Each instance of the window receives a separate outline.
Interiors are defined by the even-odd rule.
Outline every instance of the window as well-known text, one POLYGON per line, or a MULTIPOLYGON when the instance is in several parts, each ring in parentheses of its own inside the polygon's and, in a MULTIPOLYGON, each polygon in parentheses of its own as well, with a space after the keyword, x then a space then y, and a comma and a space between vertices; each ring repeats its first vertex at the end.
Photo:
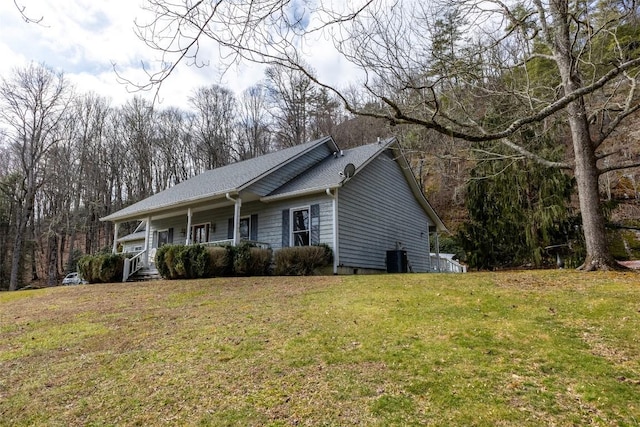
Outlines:
POLYGON ((293 246, 306 246, 310 245, 309 208, 305 207, 306 208, 291 209, 292 237, 293 246))
POLYGON ((245 217, 241 218, 239 223, 240 239, 243 240, 250 240, 251 221, 251 217, 245 217))
POLYGON ((209 241, 209 223, 205 224, 199 224, 192 226, 192 243, 205 243, 209 241))
POLYGON ((169 230, 159 230, 157 234, 158 235, 158 239, 157 246, 159 248, 164 245, 170 243, 169 240, 169 230))

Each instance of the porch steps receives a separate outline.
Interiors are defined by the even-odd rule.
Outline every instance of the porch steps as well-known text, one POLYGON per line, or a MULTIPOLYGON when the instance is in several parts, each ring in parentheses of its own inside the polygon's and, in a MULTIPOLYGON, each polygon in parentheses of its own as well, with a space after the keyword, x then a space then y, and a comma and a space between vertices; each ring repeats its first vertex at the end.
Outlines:
POLYGON ((150 281, 155 280, 159 280, 163 279, 156 268, 142 268, 132 276, 128 278, 127 282, 150 281))

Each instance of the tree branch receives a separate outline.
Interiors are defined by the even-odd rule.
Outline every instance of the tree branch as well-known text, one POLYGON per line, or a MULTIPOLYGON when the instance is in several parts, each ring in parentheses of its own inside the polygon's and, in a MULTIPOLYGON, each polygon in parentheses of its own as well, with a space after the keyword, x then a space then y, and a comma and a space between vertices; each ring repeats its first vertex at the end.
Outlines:
POLYGON ((612 171, 621 170, 640 167, 640 160, 634 160, 632 161, 624 162, 600 168, 598 168, 598 174, 601 175, 612 171))
POLYGON ((15 6, 18 10, 23 20, 27 23, 41 24, 44 18, 42 15, 40 18, 35 19, 30 17, 26 15, 26 6, 20 6, 17 2, 17 0, 13 0, 15 6))

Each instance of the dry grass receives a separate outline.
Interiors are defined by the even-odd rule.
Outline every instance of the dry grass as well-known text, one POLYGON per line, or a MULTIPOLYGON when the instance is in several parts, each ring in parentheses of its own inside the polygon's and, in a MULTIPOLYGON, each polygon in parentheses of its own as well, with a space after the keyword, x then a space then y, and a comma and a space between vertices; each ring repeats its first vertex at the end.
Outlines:
POLYGON ((544 272, 452 275, 401 275, 289 278, 247 278, 80 286, 0 294, 0 425, 532 425, 637 425, 640 421, 640 276, 633 273, 544 272))

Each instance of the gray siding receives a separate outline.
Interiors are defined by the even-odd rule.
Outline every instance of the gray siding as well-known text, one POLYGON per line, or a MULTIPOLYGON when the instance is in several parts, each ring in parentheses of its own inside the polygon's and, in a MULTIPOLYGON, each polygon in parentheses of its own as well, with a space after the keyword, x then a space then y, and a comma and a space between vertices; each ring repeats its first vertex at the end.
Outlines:
POLYGON ((144 240, 137 240, 135 241, 128 241, 122 244, 122 252, 125 253, 137 253, 141 251, 144 247, 144 240))
POLYGON ((320 243, 329 245, 333 250, 333 201, 325 195, 317 195, 304 197, 266 204, 260 204, 262 208, 259 212, 259 222, 258 241, 269 243, 274 250, 282 248, 282 210, 319 204, 319 208, 320 243))
POLYGON ((267 177, 247 188, 246 190, 262 196, 266 196, 291 180, 320 162, 332 154, 326 143, 322 145, 273 172, 267 177))
POLYGON ((386 251, 396 249, 397 242, 407 251, 409 262, 414 272, 429 272, 429 241, 428 228, 430 221, 427 215, 415 198, 398 163, 390 157, 389 152, 385 152, 376 158, 365 168, 357 174, 339 190, 338 206, 339 264, 346 267, 386 270, 386 251))
POLYGON ((152 248, 156 247, 154 239, 154 232, 158 230, 163 230, 173 228, 173 244, 184 244, 187 237, 182 235, 181 230, 186 229, 187 221, 186 215, 182 215, 180 216, 172 217, 160 220, 151 220, 151 232, 149 236, 149 247, 152 248))

